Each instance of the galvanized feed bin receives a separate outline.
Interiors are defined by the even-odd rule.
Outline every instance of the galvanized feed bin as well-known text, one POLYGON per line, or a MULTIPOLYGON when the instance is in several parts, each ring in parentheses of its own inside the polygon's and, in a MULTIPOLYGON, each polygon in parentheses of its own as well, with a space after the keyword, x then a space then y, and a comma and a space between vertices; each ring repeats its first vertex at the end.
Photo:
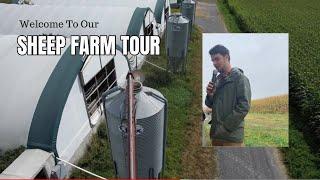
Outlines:
POLYGON ((185 71, 186 60, 188 44, 189 22, 189 20, 185 17, 180 14, 173 14, 168 18, 167 25, 166 43, 166 47, 168 59, 168 69, 174 72, 180 72, 185 71))
POLYGON ((181 11, 182 15, 188 18, 189 20, 189 32, 191 35, 192 29, 192 28, 195 18, 196 3, 192 0, 184 0, 181 5, 181 11))
MULTIPOLYGON (((167 109, 167 102, 161 93, 154 89, 142 86, 142 84, 136 81, 134 84, 136 103, 136 123, 137 121, 136 130, 136 150, 137 172, 137 178, 159 178, 164 165, 166 133, 167 109)), ((126 110, 126 95, 125 90, 117 87, 110 90, 105 93, 104 103, 106 119, 107 119, 107 126, 113 159, 116 171, 117 178, 129 178, 128 157, 128 133, 127 124, 128 120, 126 110)))

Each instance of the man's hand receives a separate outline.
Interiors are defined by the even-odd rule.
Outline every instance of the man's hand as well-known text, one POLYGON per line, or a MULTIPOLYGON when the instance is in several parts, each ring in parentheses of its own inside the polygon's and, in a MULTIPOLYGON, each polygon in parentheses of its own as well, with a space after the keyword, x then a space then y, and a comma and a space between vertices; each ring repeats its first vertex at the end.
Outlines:
POLYGON ((216 88, 214 84, 212 84, 214 83, 210 81, 207 86, 206 91, 209 96, 213 96, 216 90, 216 88))

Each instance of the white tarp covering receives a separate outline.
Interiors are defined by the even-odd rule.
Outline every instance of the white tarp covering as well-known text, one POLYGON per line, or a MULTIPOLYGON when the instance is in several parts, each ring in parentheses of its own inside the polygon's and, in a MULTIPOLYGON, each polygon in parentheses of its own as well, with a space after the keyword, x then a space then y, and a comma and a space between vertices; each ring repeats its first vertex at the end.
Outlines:
MULTIPOLYGON (((85 5, 92 6, 111 6, 116 7, 114 6, 134 7, 148 7, 154 10, 157 2, 158 0, 67 0, 31 0, 32 4, 37 5, 54 5, 73 6, 85 5)), ((165 1, 163 0, 159 0, 160 1, 165 1)))
MULTIPOLYGON (((21 56, 17 54, 17 47, 16 36, 0 36, 0 78, 1 82, 0 97, 0 149, 4 150, 18 147, 20 145, 26 145, 30 126, 37 103, 44 87, 48 79, 61 56, 21 56)), ((66 48, 62 51, 64 52, 66 48)))
MULTIPOLYGON (((37 5, 51 5, 60 6, 58 5, 65 6, 97 6, 122 7, 132 7, 130 8, 140 7, 145 8, 143 7, 148 7, 154 12, 156 11, 156 7, 157 3, 163 3, 164 5, 164 9, 167 7, 170 14, 170 4, 168 0, 31 0, 32 4, 37 5)), ((165 29, 165 24, 166 22, 164 16, 164 10, 163 10, 161 14, 161 22, 159 27, 161 32, 159 33, 162 33, 165 29)))
MULTIPOLYGON (((76 5, 74 6, 81 5, 99 5, 118 6, 137 7, 149 7, 153 10, 158 0, 67 0, 69 1, 63 0, 31 0, 32 4, 37 5, 60 5, 58 4, 65 5, 76 5)), ((166 0, 159 0, 164 2, 166 0)))
MULTIPOLYGON (((15 35, 19 34, 28 35, 46 34, 63 35, 68 37, 72 35, 117 35, 117 42, 120 42, 120 35, 125 35, 127 31, 131 18, 136 8, 130 7, 98 7, 76 6, 69 7, 59 6, 37 6, 0 4, 0 17, 5 17, 5 21, 0 24, 0 34, 5 35, 15 35), (44 28, 39 28, 33 27, 23 28, 21 24, 22 21, 27 22, 27 21, 39 24, 40 22, 53 25, 56 22, 63 22, 63 28, 56 28, 52 27, 44 28), (67 20, 71 20, 78 23, 78 27, 68 27, 67 20), (89 22, 93 23, 98 22, 97 27, 93 28, 88 27, 89 22)), ((143 28, 141 27, 140 35, 143 35, 143 28)))
MULTIPOLYGON (((0 73, 1 79, 0 100, 0 150, 6 150, 16 148, 22 145, 25 146, 27 145, 29 131, 35 110, 42 92, 49 78, 61 56, 21 56, 17 54, 17 35, 4 36, 0 36, 0 73)), ((91 129, 78 76, 71 89, 62 114, 58 131, 57 140, 57 150, 60 156, 69 161, 89 134, 91 129)), ((64 52, 69 45, 69 40, 66 47, 61 51, 64 52)))
MULTIPOLYGON (((5 35, 38 35, 44 34, 63 35, 68 37, 72 35, 117 35, 116 43, 120 44, 120 36, 126 34, 132 16, 136 8, 132 7, 101 7, 94 6, 90 7, 82 6, 74 6, 70 7, 58 6, 16 5, 0 4, 0 17, 6 17, 6 21, 3 21, 0 25, 0 34, 5 35), (51 27, 45 28, 23 28, 21 23, 27 21, 37 23, 55 24, 57 22, 63 22, 63 28, 55 28, 51 27), (85 26, 86 22, 94 23, 98 21, 97 28, 81 27, 81 21, 85 26), (72 20, 79 23, 78 28, 68 27, 67 20, 72 20)), ((150 11, 144 19, 147 26, 150 22, 156 27, 156 23, 151 12, 150 11)), ((144 56, 138 55, 137 61, 140 68, 144 60, 144 56)), ((143 35, 144 31, 142 26, 140 30, 140 35, 143 35)), ((156 28, 154 28, 154 35, 158 34, 156 28)))
MULTIPOLYGON (((0 73, 2 83, 0 93, 0 149, 5 150, 14 148, 20 145, 26 145, 31 121, 40 96, 50 75, 61 56, 19 56, 17 53, 17 35, 28 35, 57 34, 66 36, 75 35, 117 35, 119 40, 119 36, 126 34, 131 18, 135 8, 127 7, 94 7, 76 6, 72 7, 54 6, 42 6, 14 5, 0 4, 0 17, 5 17, 5 21, 0 24, 0 73), (72 20, 80 23, 84 20, 88 22, 99 22, 97 28, 67 28, 64 23, 64 28, 22 28, 20 20, 28 20, 32 22, 61 22, 65 23, 66 20, 72 20)), ((91 130, 78 77, 71 90, 62 115, 57 140, 57 149, 60 156, 68 160, 72 157, 91 130)), ((123 55, 118 52, 115 58, 115 66, 117 73, 117 78, 124 78, 128 68, 123 55)), ((138 56, 139 64, 143 61, 144 56, 138 56)), ((108 61, 112 58, 106 55, 103 61, 108 61)), ((141 26, 140 32, 141 36, 144 30, 141 26)), ((151 19, 147 15, 145 21, 151 19)))

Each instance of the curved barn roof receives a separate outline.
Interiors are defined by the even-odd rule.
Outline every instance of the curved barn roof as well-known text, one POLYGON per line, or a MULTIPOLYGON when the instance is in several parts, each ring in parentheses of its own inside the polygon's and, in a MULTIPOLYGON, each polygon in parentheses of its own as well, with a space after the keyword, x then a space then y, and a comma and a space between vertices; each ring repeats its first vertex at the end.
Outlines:
MULTIPOLYGON (((61 58, 61 56, 21 56, 17 54, 16 49, 17 45, 16 40, 17 36, 0 36, 0 68, 1 66, 0 75, 1 80, 0 107, 0 116, 1 122, 0 129, 0 149, 10 149, 18 146, 22 144, 27 144, 27 140, 29 132, 30 125, 39 100, 43 90, 45 87, 50 76, 61 58)), ((64 53, 67 48, 64 48, 62 52, 64 53)))
MULTIPOLYGON (((129 25, 136 13, 143 11, 144 17, 139 17, 137 20, 141 21, 140 25, 144 24, 141 22, 149 20, 149 16, 153 16, 152 12, 147 8, 117 7, 107 7, 93 6, 89 7, 85 6, 74 6, 70 7, 58 6, 39 6, 35 5, 31 7, 28 5, 16 5, 0 4, 0 17, 6 17, 6 20, 0 24, 0 34, 5 35, 14 35, 18 34, 29 35, 46 34, 63 35, 68 37, 72 35, 116 35, 118 43, 120 40, 120 35, 124 35, 129 31, 133 31, 129 25), (56 28, 52 27, 44 28, 40 28, 22 27, 21 22, 37 23, 42 22, 49 24, 55 22, 63 22, 63 28, 56 28), (98 22, 97 27, 85 27, 87 21, 93 23, 98 22), (68 26, 68 19, 78 23, 78 27, 68 26)), ((143 35, 143 26, 134 29, 134 34, 143 35)), ((151 23, 153 23, 151 19, 151 23)))
POLYGON ((57 139, 59 127, 64 108, 68 98, 69 94, 74 83, 76 78, 81 70, 84 63, 82 56, 78 55, 71 55, 70 47, 68 47, 53 70, 42 92, 33 115, 28 137, 28 142, 27 144, 28 148, 39 148, 50 152, 54 152, 58 157, 57 146, 57 139))
POLYGON ((70 159, 78 146, 89 131, 90 127, 81 90, 77 81, 78 75, 82 68, 84 63, 82 57, 76 56, 70 54, 69 39, 67 39, 67 45, 62 50, 62 56, 21 56, 17 54, 17 35, 0 35, 0 73, 1 79, 0 100, 0 149, 5 150, 12 149, 26 144, 28 148, 38 148, 50 152, 54 152, 57 156, 61 155, 68 159, 70 159))
MULTIPOLYGON (((158 24, 165 23, 162 19, 164 8, 169 7, 169 3, 168 0, 32 0, 32 3, 36 5, 52 5, 73 6, 77 6, 81 5, 90 6, 110 6, 114 7, 118 6, 131 7, 147 7, 151 8, 155 15, 156 20, 158 24)), ((13 0, 14 3, 17 3, 16 0, 13 0)))
MULTIPOLYGON (((72 6, 68 7, 60 6, 42 6, 34 5, 31 7, 28 5, 4 4, 0 4, 0 17, 6 17, 6 21, 0 24, 0 34, 5 35, 37 35, 44 34, 63 35, 68 37, 72 35, 116 35, 117 44, 121 46, 120 39, 120 35, 144 35, 144 25, 149 25, 146 23, 152 23, 155 27, 157 24, 154 18, 152 11, 148 8, 119 7, 93 6, 88 7, 86 6, 72 6), (63 28, 25 28, 20 25, 22 20, 34 23, 39 22, 63 22, 63 28), (79 23, 84 20, 88 22, 99 22, 97 28, 84 28, 79 26, 76 28, 68 27, 66 21, 68 20, 72 20, 79 23)), ((131 66, 135 68, 134 64, 138 64, 138 68, 140 67, 144 59, 143 55, 137 55, 131 66)), ((154 27, 153 31, 154 35, 158 35, 158 31, 154 27)))

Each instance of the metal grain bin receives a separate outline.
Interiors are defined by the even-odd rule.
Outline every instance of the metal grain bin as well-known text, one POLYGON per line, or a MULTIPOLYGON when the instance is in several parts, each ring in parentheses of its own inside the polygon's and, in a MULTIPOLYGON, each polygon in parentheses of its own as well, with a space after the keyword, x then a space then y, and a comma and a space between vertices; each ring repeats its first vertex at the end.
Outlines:
MULTIPOLYGON (((151 88, 143 87, 141 83, 135 81, 134 85, 135 89, 136 113, 136 150, 137 172, 137 178, 156 178, 160 177, 160 174, 164 167, 165 147, 166 136, 167 106, 167 101, 160 92, 151 88)), ((129 178, 128 157, 128 135, 127 124, 128 120, 126 110, 126 101, 127 95, 125 90, 117 87, 110 90, 105 93, 104 103, 106 119, 107 119, 107 126, 113 159, 116 171, 117 178, 129 178)))
POLYGON ((192 31, 192 28, 195 18, 196 3, 192 0, 184 0, 181 5, 181 11, 182 15, 188 18, 189 20, 189 33, 193 32, 192 31))
POLYGON ((185 71, 186 60, 188 44, 189 24, 189 20, 185 17, 184 17, 180 14, 174 14, 169 17, 167 22, 166 47, 168 59, 168 69, 174 72, 178 72, 185 71))

